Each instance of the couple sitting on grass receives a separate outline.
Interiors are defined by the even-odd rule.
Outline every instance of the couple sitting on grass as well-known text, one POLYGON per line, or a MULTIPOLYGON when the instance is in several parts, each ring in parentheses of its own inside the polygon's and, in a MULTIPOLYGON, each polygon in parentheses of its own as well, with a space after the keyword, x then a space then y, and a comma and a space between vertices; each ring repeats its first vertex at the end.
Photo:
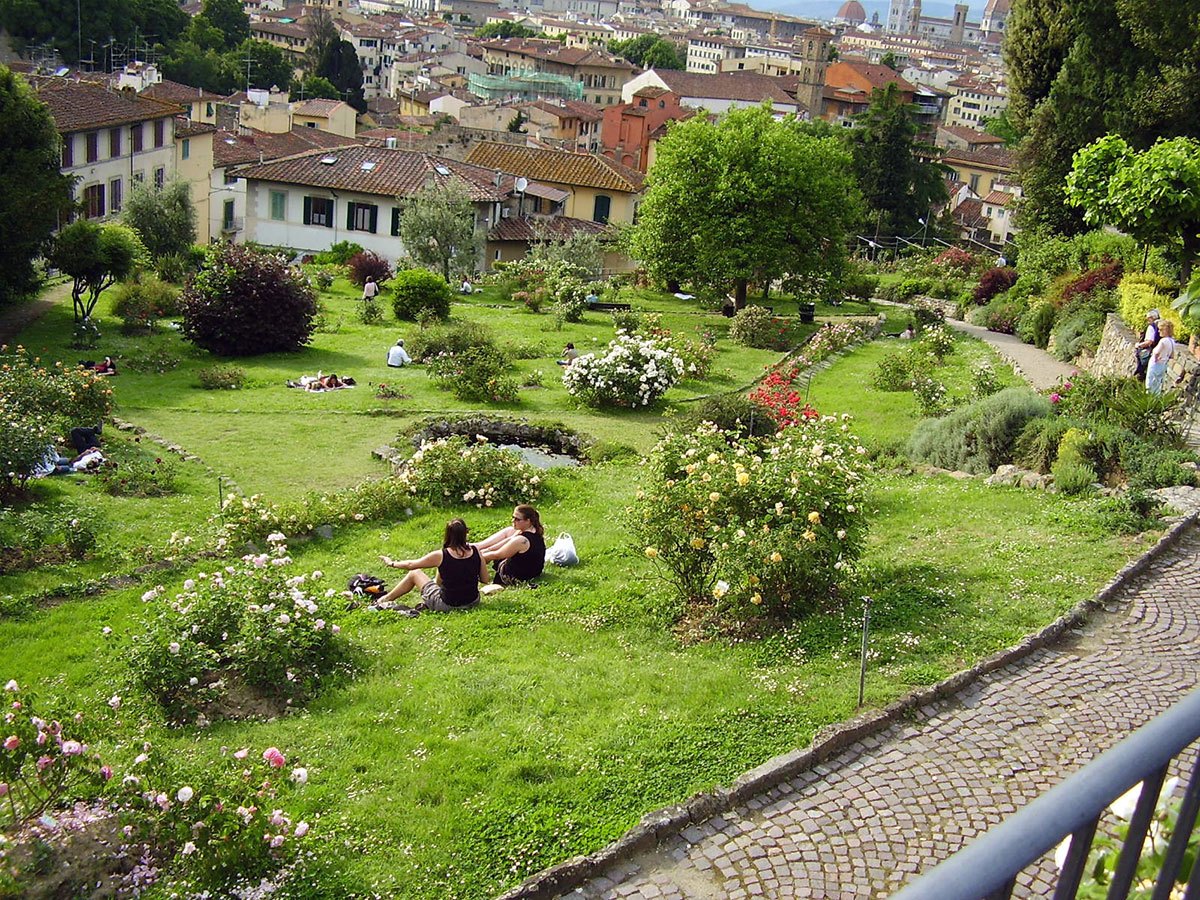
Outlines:
POLYGON ((415 608, 441 612, 466 609, 479 605, 480 587, 491 582, 486 562, 496 561, 496 584, 505 586, 529 581, 542 573, 545 560, 544 532, 537 509, 522 504, 514 509, 511 527, 503 528, 481 542, 473 544, 467 542, 468 527, 462 518, 451 519, 446 526, 442 549, 433 551, 418 559, 396 561, 385 555, 380 558, 388 567, 408 570, 408 574, 375 605, 384 608, 415 588, 420 592, 423 601, 415 608), (437 571, 436 581, 422 570, 435 567, 437 571))

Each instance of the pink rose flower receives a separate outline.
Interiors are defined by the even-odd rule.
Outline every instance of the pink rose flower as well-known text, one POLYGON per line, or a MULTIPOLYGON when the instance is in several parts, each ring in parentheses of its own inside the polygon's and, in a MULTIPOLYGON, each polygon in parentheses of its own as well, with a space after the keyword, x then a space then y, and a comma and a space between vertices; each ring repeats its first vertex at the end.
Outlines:
POLYGON ((9 792, 9 784, 6 782, 0 782, 0 798, 6 796, 9 792))
POLYGON ((40 773, 53 763, 53 758, 44 755, 37 760, 36 765, 37 771, 40 773))
POLYGON ((1058 403, 1062 400, 1060 394, 1056 393, 1052 393, 1049 398, 1051 403, 1058 403))
POLYGON ((284 755, 275 747, 269 747, 263 753, 263 759, 274 768, 282 768, 286 762, 284 755))
POLYGON ((249 752, 248 748, 244 748, 234 752, 233 757, 239 760, 245 759, 249 752))
POLYGON ((105 781, 110 780, 113 776, 113 771, 110 766, 106 765, 102 765, 100 769, 100 773, 105 781))
POLYGON ((82 753, 83 748, 80 742, 73 740, 65 740, 61 749, 64 755, 78 755, 82 753))
POLYGON ((5 750, 13 751, 20 745, 20 739, 15 735, 10 735, 5 740, 2 745, 5 750))
POLYGON ((308 833, 310 825, 305 821, 301 821, 295 826, 294 835, 299 838, 303 837, 308 833))

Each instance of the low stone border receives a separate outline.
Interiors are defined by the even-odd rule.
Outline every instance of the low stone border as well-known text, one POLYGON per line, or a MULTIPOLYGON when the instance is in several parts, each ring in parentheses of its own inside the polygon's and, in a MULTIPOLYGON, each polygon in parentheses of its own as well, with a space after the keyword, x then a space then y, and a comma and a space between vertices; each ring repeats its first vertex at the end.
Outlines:
POLYGON ((215 478, 220 478, 224 488, 237 494, 242 495, 243 491, 230 476, 218 472, 206 464, 197 456, 162 437, 149 432, 144 428, 129 422, 121 420, 114 416, 111 420, 116 428, 121 431, 130 432, 157 444, 166 450, 179 456, 185 461, 197 462, 202 465, 207 473, 215 478))
POLYGON ((998 652, 932 686, 916 690, 880 710, 868 712, 820 730, 809 747, 781 754, 742 774, 729 787, 719 786, 708 792, 698 793, 685 802, 649 813, 639 823, 610 845, 592 854, 571 859, 531 876, 525 882, 501 895, 496 900, 552 900, 599 875, 614 864, 655 849, 661 841, 675 836, 688 826, 697 825, 787 781, 834 756, 848 746, 901 720, 910 711, 953 695, 984 676, 1054 643, 1066 632, 1081 623, 1088 614, 1108 604, 1124 588, 1148 569, 1151 563, 1177 543, 1185 531, 1195 525, 1200 512, 1193 512, 1172 526, 1147 553, 1123 567, 1105 587, 1051 623, 1014 646, 998 652))
POLYGON ((425 421, 411 439, 413 444, 418 449, 424 441, 457 435, 466 436, 483 435, 495 443, 516 443, 522 446, 536 446, 547 447, 553 452, 580 458, 586 457, 587 448, 595 442, 593 438, 562 425, 537 426, 529 424, 527 418, 519 421, 497 417, 479 416, 441 417, 425 421))

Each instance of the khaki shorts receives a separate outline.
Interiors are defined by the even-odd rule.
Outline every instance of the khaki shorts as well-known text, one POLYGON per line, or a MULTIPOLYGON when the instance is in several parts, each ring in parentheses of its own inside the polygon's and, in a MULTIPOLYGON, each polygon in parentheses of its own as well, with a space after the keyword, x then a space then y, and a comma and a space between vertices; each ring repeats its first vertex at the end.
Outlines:
POLYGON ((430 611, 439 612, 455 612, 470 609, 479 605, 479 598, 466 606, 457 607, 446 604, 442 585, 435 581, 431 581, 421 589, 422 600, 430 611))

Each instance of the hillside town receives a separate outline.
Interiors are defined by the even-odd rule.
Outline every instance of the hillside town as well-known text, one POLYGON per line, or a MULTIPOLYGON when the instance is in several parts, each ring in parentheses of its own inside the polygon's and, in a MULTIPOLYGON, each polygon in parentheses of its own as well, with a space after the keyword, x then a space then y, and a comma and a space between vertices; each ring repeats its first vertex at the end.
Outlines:
MULTIPOLYGON (((53 116, 63 143, 62 171, 73 177, 83 216, 100 220, 119 216, 132 181, 187 181, 196 213, 198 241, 251 241, 314 253, 348 237, 394 260, 403 253, 395 237, 399 204, 429 177, 449 177, 477 187, 478 228, 488 242, 481 266, 522 256, 540 223, 552 223, 556 234, 594 233, 603 225, 633 223, 659 143, 672 122, 769 102, 774 114, 853 130, 877 91, 891 83, 914 112, 928 160, 942 164, 948 200, 926 214, 952 224, 953 237, 1001 256, 1015 233, 1011 213, 1021 194, 1005 139, 983 128, 1003 116, 1008 101, 1000 50, 1009 2, 990 0, 978 22, 970 20, 967 4, 956 4, 952 20, 923 15, 920 0, 893 0, 886 21, 848 0, 831 22, 817 22, 713 0, 547 0, 522 8, 505 0, 442 0, 436 4, 393 0, 314 0, 289 6, 267 0, 244 4, 250 39, 278 49, 292 84, 265 83, 254 58, 237 74, 243 88, 226 94, 166 77, 161 43, 65 65, 53 54, 0 57, 30 80, 53 116), (318 40, 353 49, 356 72, 340 96, 308 97, 318 40), (666 58, 638 53, 656 44, 666 58)), ((183 9, 196 16, 203 6, 194 2, 183 9)))

